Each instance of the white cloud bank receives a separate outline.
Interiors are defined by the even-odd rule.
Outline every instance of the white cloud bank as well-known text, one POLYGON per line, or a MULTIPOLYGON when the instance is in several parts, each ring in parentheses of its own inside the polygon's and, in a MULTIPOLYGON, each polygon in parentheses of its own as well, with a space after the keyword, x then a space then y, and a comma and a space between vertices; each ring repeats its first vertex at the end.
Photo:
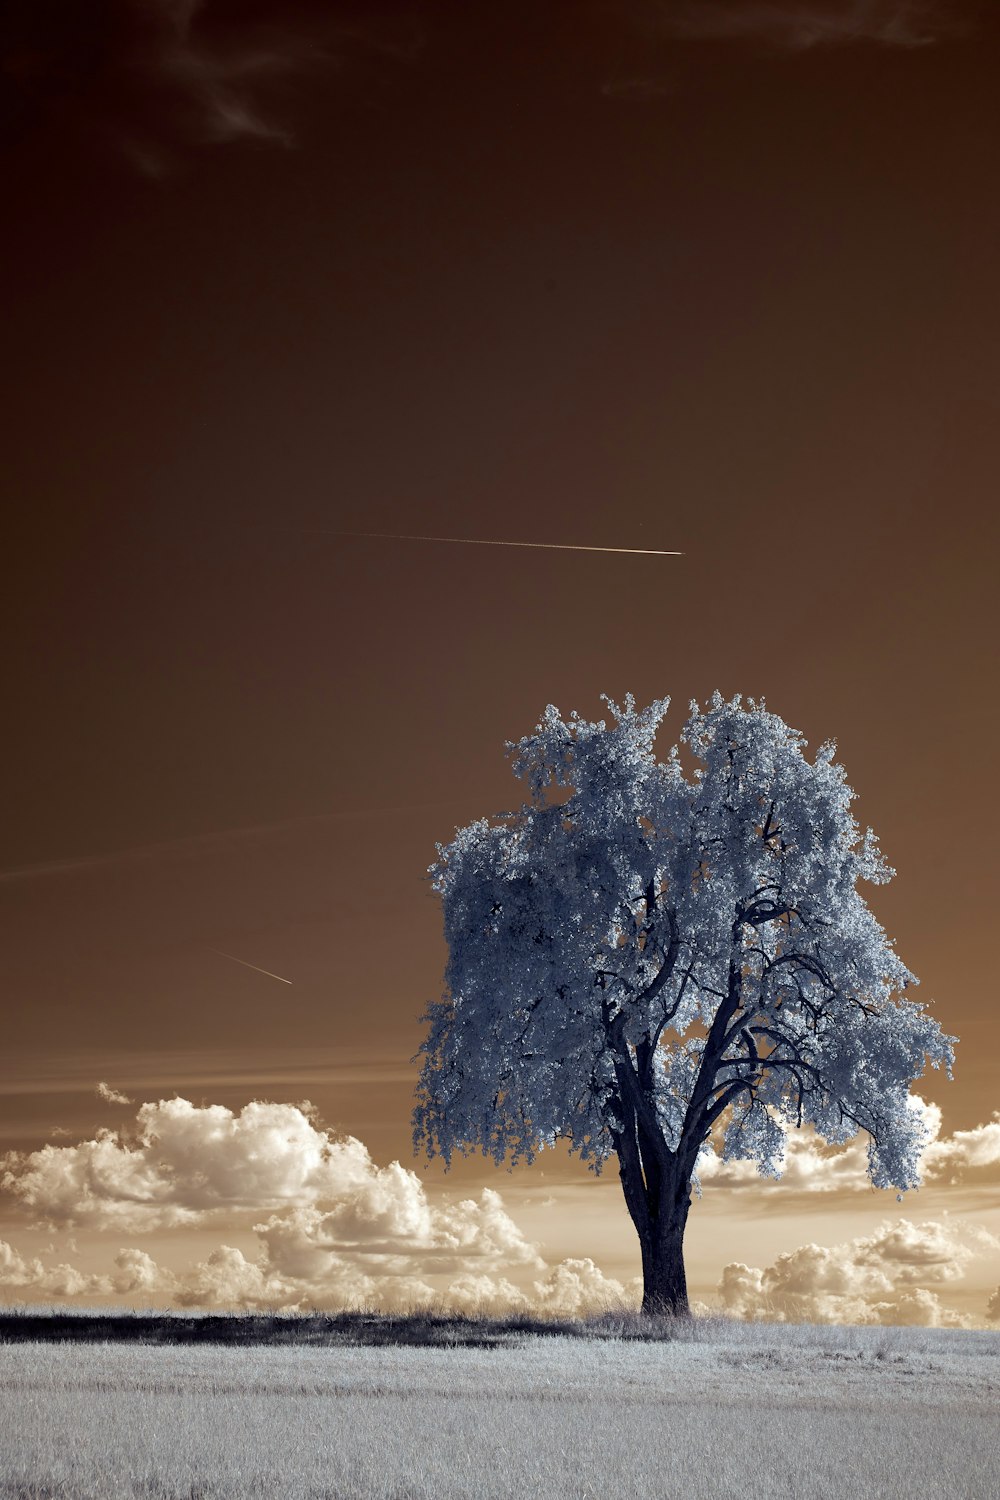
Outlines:
MULTIPOLYGON (((204 1259, 179 1271, 159 1265, 138 1245, 120 1249, 107 1273, 84 1272, 69 1264, 48 1265, 0 1242, 0 1290, 26 1301, 118 1296, 203 1307, 311 1309, 440 1307, 463 1311, 498 1308, 570 1315, 638 1301, 638 1283, 610 1279, 588 1258, 548 1266, 491 1189, 457 1201, 432 1201, 420 1177, 397 1162, 379 1168, 356 1137, 336 1138, 319 1124, 311 1105, 255 1102, 238 1111, 175 1099, 141 1105, 131 1130, 100 1130, 93 1139, 4 1157, 2 1185, 35 1223, 66 1231, 78 1228, 132 1235, 186 1227, 251 1230, 257 1239, 252 1252, 222 1243, 204 1259)), ((960 1279, 975 1255, 1000 1252, 1000 1243, 985 1231, 949 1219, 918 1224, 902 1219, 833 1249, 804 1244, 762 1269, 733 1262, 724 1271, 718 1292, 725 1310, 742 1317, 813 1321, 954 1324, 964 1320, 941 1304, 936 1289, 960 1279)), ((995 1172, 1000 1160, 1000 1115, 988 1124, 942 1138, 940 1110, 916 1100, 928 1130, 922 1165, 926 1182, 952 1183, 995 1172)), ((864 1145, 829 1150, 806 1132, 790 1132, 785 1153, 785 1183, 805 1194, 866 1190, 864 1145)), ((701 1176, 720 1188, 781 1191, 761 1180, 753 1163, 723 1163, 710 1154, 701 1160, 701 1176)), ((1000 1320, 1000 1288, 985 1316, 1000 1320)))
POLYGON ((46 1267, 38 1257, 28 1259, 0 1240, 0 1293, 28 1302, 129 1297, 191 1309, 231 1309, 239 1311, 325 1311, 372 1308, 387 1312, 427 1309, 460 1313, 521 1312, 570 1317, 638 1303, 638 1287, 606 1277, 591 1259, 566 1259, 523 1288, 499 1274, 468 1270, 438 1286, 404 1265, 392 1270, 345 1257, 294 1270, 272 1257, 268 1246, 255 1258, 228 1244, 217 1247, 206 1258, 177 1273, 156 1263, 148 1253, 136 1247, 118 1250, 109 1274, 85 1273, 66 1263, 46 1267))
POLYGON ((400 1199, 400 1213, 416 1211, 418 1199, 399 1166, 377 1171, 362 1143, 351 1137, 336 1139, 315 1124, 310 1106, 253 1102, 237 1113, 218 1105, 200 1107, 180 1098, 141 1105, 134 1131, 101 1129, 93 1139, 66 1146, 47 1145, 30 1154, 11 1154, 3 1159, 3 1185, 38 1221, 57 1228, 88 1227, 137 1231, 203 1223, 238 1213, 308 1205, 324 1199, 347 1203, 358 1193, 376 1213, 379 1197, 400 1199))
POLYGON ((873 1233, 830 1248, 810 1243, 781 1255, 765 1269, 734 1262, 725 1267, 718 1289, 724 1310, 741 1318, 794 1322, 971 1326, 971 1319, 943 1305, 933 1287, 960 1281, 972 1259, 1000 1252, 1000 1241, 981 1227, 956 1220, 914 1222, 900 1219, 880 1225, 873 1233))
POLYGON ((258 1260, 249 1259, 233 1247, 221 1246, 204 1261, 178 1277, 168 1277, 162 1286, 180 1307, 220 1306, 241 1308, 301 1310, 374 1307, 384 1312, 425 1308, 456 1312, 504 1311, 574 1316, 636 1301, 636 1291, 605 1275, 590 1259, 567 1259, 524 1288, 516 1285, 500 1273, 474 1270, 449 1278, 446 1285, 435 1284, 407 1266, 378 1267, 348 1259, 332 1260, 294 1273, 272 1256, 270 1245, 258 1260))
POLYGON ((0 1262, 0 1285, 26 1298, 137 1295, 170 1299, 183 1307, 326 1308, 373 1306, 391 1309, 436 1305, 465 1310, 492 1305, 569 1314, 622 1302, 631 1293, 588 1260, 569 1260, 550 1268, 508 1214, 499 1193, 486 1188, 475 1198, 433 1203, 418 1175, 395 1162, 379 1168, 356 1137, 335 1138, 318 1124, 310 1104, 250 1103, 241 1112, 174 1099, 141 1105, 133 1132, 102 1130, 91 1140, 5 1157, 3 1185, 37 1224, 64 1230, 79 1228, 140 1234, 172 1228, 219 1225, 254 1229, 259 1248, 255 1255, 226 1244, 183 1272, 169 1271, 138 1249, 120 1250, 110 1275, 85 1275, 68 1266, 47 1268, 38 1260, 26 1261, 8 1245, 0 1262), (512 1284, 510 1274, 537 1276, 526 1289, 512 1284))

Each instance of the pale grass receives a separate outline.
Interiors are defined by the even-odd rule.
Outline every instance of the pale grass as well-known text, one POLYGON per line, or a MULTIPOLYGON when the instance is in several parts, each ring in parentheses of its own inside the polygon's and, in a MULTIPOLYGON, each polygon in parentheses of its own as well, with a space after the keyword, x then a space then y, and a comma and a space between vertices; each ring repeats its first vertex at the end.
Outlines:
POLYGON ((793 1500, 995 1500, 1000 1493, 1000 1335, 957 1331, 740 1325, 717 1320, 687 1325, 679 1338, 651 1344, 605 1335, 599 1339, 519 1335, 493 1348, 147 1346, 132 1344, 11 1344, 0 1347, 0 1496, 70 1500, 277 1497, 289 1500, 400 1500, 547 1496, 697 1500, 746 1495, 793 1500))

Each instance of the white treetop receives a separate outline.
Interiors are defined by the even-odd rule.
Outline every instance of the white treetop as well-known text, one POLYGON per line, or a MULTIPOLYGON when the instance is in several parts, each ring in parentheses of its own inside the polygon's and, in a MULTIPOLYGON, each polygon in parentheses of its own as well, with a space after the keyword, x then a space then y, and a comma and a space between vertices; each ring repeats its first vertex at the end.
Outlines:
POLYGON ((614 1150, 625 1163, 631 1137, 649 1159, 652 1140, 690 1183, 698 1154, 718 1121, 723 1157, 756 1159, 763 1174, 778 1175, 785 1128, 809 1122, 831 1144, 868 1131, 870 1176, 876 1186, 914 1187, 925 1128, 907 1093, 928 1062, 951 1069, 953 1042, 923 1008, 899 993, 916 983, 856 887, 892 878, 871 829, 862 834, 849 809, 853 794, 828 742, 808 760, 805 739, 764 706, 715 694, 704 712, 694 704, 681 738, 700 765, 687 775, 676 747, 661 761, 652 746, 669 699, 638 712, 630 694, 621 708, 607 698, 612 725, 547 708, 534 733, 507 747, 532 799, 517 812, 471 823, 440 851, 430 873, 442 900, 449 953, 446 997, 432 1005, 414 1123, 416 1144, 449 1160, 453 1152, 480 1148, 497 1161, 527 1159, 561 1137, 597 1169, 614 1150))

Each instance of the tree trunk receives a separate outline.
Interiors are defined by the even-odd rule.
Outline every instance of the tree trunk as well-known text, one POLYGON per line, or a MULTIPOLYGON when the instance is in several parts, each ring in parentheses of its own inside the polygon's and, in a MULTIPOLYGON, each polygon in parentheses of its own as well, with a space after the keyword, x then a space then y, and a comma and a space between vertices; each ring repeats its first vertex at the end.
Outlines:
POLYGON ((670 1219, 653 1223, 647 1236, 641 1237, 643 1276, 643 1297, 641 1310, 644 1315, 690 1316, 683 1253, 683 1241, 686 1213, 680 1222, 670 1219))
POLYGON ((657 1155, 651 1150, 645 1171, 638 1145, 622 1134, 616 1144, 619 1162, 619 1173, 628 1209, 639 1238, 642 1256, 643 1288, 642 1313, 646 1315, 688 1316, 690 1312, 683 1255, 683 1240, 690 1203, 689 1176, 674 1153, 657 1155))

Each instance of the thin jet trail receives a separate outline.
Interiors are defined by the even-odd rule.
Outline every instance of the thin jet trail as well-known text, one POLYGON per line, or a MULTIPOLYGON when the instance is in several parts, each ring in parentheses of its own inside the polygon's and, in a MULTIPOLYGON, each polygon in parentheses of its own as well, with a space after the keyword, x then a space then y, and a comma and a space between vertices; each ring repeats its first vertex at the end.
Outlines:
POLYGON ((213 948, 210 951, 228 959, 288 985, 292 985, 292 981, 228 953, 213 948))
POLYGON ((636 555, 683 556, 684 552, 653 549, 642 549, 588 546, 576 544, 553 544, 487 539, 476 539, 399 534, 362 533, 353 531, 342 531, 322 529, 312 533, 390 540, 405 540, 472 545, 487 545, 552 550, 571 550, 636 555))
POLYGON ((118 864, 147 861, 184 855, 188 851, 221 849, 231 842, 253 835, 289 832, 344 820, 406 814, 447 807, 452 804, 446 801, 353 808, 327 813, 312 814, 290 819, 190 835, 176 839, 123 849, 104 854, 88 855, 0 870, 0 884, 98 870, 118 864))

